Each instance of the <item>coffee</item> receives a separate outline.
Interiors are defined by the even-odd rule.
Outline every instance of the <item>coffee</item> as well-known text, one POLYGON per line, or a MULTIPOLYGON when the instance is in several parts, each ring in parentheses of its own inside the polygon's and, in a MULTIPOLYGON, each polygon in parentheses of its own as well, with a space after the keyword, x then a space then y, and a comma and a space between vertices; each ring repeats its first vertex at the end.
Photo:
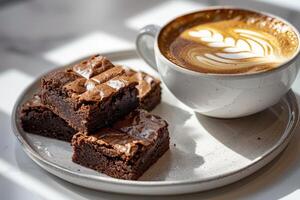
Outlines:
POLYGON ((279 66, 294 56, 297 51, 299 42, 297 38, 297 35, 292 27, 279 19, 251 11, 222 8, 224 9, 215 9, 197 12, 177 18, 168 24, 161 32, 158 39, 159 48, 165 57, 166 57, 172 62, 184 68, 203 73, 230 74, 243 73, 250 73, 270 70, 279 66))

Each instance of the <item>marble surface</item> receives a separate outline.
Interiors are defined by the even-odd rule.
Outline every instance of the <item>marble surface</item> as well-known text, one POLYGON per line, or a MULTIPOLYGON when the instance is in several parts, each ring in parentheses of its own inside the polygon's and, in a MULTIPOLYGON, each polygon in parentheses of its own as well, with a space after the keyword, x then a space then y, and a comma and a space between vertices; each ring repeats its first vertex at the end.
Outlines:
MULTIPOLYGON (((121 1, 115 0, 106 1, 102 0, 76 1, 67 0, 63 1, 55 0, 50 1, 42 0, 0 0, 0 89, 1 93, 0 104, 0 189, 1 199, 119 199, 200 199, 300 199, 300 193, 300 132, 299 128, 293 140, 284 152, 267 166, 255 174, 243 180, 228 186, 207 192, 187 195, 163 197, 146 197, 114 194, 95 191, 79 187, 68 183, 42 170, 27 157, 16 140, 10 127, 10 116, 13 105, 20 92, 39 75, 60 65, 65 64, 73 60, 92 53, 119 50, 133 47, 133 43, 138 29, 144 25, 151 23, 162 24, 177 15, 211 5, 233 5, 248 8, 253 8, 273 13, 287 19, 300 29, 300 2, 296 0, 289 1, 271 0, 258 1, 216 0, 191 1, 125 0, 121 1)), ((300 76, 293 87, 300 104, 300 76)))

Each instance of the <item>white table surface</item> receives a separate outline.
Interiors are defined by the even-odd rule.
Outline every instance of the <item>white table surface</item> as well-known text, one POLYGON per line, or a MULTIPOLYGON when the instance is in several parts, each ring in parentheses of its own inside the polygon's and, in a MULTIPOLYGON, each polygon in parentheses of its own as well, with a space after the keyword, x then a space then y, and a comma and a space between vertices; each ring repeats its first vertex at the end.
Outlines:
MULTIPOLYGON (((163 197, 148 197, 113 194, 85 189, 66 182, 44 171, 31 161, 22 150, 10 127, 10 118, 13 105, 20 92, 40 74, 70 61, 92 53, 119 50, 132 47, 137 30, 144 25, 151 23, 162 24, 177 15, 211 5, 233 5, 267 11, 287 19, 300 29, 300 0, 285 0, 245 1, 233 0, 227 1, 223 0, 189 1, 129 0, 123 1, 113 0, 75 1, 69 0, 65 1, 55 0, 50 1, 42 0, 0 0, 0 136, 0 199, 53 199, 57 200, 66 199, 177 199, 294 199, 300 199, 300 128, 285 151, 267 166, 253 175, 234 184, 218 189, 206 192, 186 195, 163 197)), ((300 77, 298 77, 293 87, 300 104, 300 77)))

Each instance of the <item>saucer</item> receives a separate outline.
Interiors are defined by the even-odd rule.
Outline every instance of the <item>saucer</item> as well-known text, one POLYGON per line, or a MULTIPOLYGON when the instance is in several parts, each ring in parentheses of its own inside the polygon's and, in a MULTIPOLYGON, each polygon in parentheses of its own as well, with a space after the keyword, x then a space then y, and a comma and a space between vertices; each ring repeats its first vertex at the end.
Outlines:
MULTIPOLYGON (((253 173, 263 167, 279 154, 285 148, 292 137, 299 118, 299 113, 296 99, 294 93, 290 91, 275 105, 262 112, 246 117, 234 119, 219 119, 206 117, 194 112, 180 102, 162 85, 162 102, 152 112, 167 120, 169 124, 170 139, 170 149, 137 181, 115 179, 71 162, 72 150, 69 143, 36 135, 25 133, 21 128, 19 122, 19 110, 22 104, 36 92, 40 83, 40 77, 26 89, 16 102, 12 117, 12 127, 26 154, 38 165, 56 176, 67 181, 81 186, 98 190, 120 193, 151 195, 160 195, 179 194, 203 191, 223 186, 239 180, 253 173)), ((142 70, 157 77, 156 72, 146 65, 136 54, 134 50, 102 54, 115 63, 122 64, 138 70, 142 70)))

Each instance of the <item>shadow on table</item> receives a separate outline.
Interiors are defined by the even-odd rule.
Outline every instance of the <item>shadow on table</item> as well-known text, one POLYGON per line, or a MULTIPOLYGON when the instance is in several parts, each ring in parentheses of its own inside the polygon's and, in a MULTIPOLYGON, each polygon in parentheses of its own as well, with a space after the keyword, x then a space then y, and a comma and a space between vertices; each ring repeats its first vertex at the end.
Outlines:
POLYGON ((28 1, 26 4, 22 1, 8 4, 4 7, 9 19, 2 24, 8 26, 8 30, 4 31, 0 36, 1 46, 8 50, 23 52, 28 52, 37 54, 61 47, 77 38, 79 38, 90 33, 100 31, 108 34, 128 41, 132 41, 136 35, 136 30, 129 29, 125 24, 125 20, 148 9, 150 9, 162 3, 160 0, 154 0, 150 1, 130 0, 124 1, 112 0, 105 4, 101 1, 93 0, 88 3, 84 2, 59 1, 51 2, 38 2, 28 1))
MULTIPOLYGON (((43 53, 59 48, 66 45, 83 36, 100 31, 110 36, 122 39, 128 42, 133 42, 138 31, 127 25, 126 20, 135 16, 139 16, 148 11, 158 7, 163 3, 159 0, 148 1, 132 0, 123 1, 113 0, 106 4, 96 0, 89 3, 78 1, 79 2, 57 1, 38 2, 32 1, 18 1, 6 5, 0 12, 10 13, 7 18, 1 18, 0 23, 7 27, 4 31, 0 32, 0 49, 4 50, 0 53, 1 57, 0 73, 8 69, 17 69, 34 76, 46 71, 55 67, 53 63, 50 63, 42 59, 43 53)), ((202 1, 190 0, 185 2, 199 3, 199 9, 205 6, 224 5, 231 5, 270 12, 285 18, 291 22, 297 27, 300 27, 299 12, 295 9, 291 9, 264 2, 255 1, 225 0, 209 0, 202 1)))
MULTIPOLYGON (((11 3, 4 7, 7 13, 11 16, 7 22, 3 19, 3 24, 9 27, 8 31, 4 31, 0 36, 1 46, 8 50, 16 51, 24 53, 40 54, 42 52, 46 52, 52 49, 55 49, 89 33, 100 31, 112 36, 123 39, 127 41, 133 42, 138 31, 127 25, 126 20, 135 16, 143 15, 143 13, 156 8, 159 10, 162 1, 158 0, 149 1, 131 0, 123 1, 113 0, 106 4, 97 0, 87 3, 86 2, 56 1, 40 2, 28 1, 25 5, 24 1, 18 1, 14 4, 11 3)), ((265 2, 255 1, 225 0, 206 0, 200 2, 196 0, 190 0, 184 2, 193 2, 193 5, 199 3, 199 9, 205 6, 224 5, 230 5, 270 12, 285 18, 292 22, 296 27, 300 27, 299 14, 296 9, 286 8, 265 2)))
MULTIPOLYGON (((5 72, 9 70, 16 70, 18 71, 34 77, 40 76, 40 75, 53 69, 58 66, 42 58, 35 56, 31 54, 21 53, 23 52, 6 51, 0 50, 0 61, 1 59, 0 68, 0 74, 5 72)), ((19 81, 17 80, 11 80, 14 81, 19 81)))

